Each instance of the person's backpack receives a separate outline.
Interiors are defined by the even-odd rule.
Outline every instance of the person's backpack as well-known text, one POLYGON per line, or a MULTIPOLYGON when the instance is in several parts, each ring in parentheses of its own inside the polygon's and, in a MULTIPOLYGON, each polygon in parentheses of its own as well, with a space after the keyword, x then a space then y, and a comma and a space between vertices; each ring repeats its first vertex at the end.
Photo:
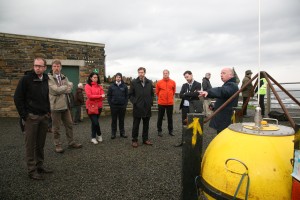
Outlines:
POLYGON ((271 118, 277 119, 279 121, 288 121, 287 117, 286 117, 285 113, 283 113, 276 111, 273 111, 269 112, 268 116, 271 118))

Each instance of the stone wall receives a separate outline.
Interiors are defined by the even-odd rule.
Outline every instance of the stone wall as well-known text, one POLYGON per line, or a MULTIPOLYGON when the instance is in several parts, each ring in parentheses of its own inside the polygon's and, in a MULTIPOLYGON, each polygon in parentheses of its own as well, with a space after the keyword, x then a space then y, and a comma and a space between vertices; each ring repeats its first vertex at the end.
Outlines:
POLYGON ((51 59, 59 59, 62 61, 62 65, 79 65, 79 81, 84 83, 86 82, 86 78, 94 69, 98 69, 102 81, 104 80, 105 72, 105 45, 100 43, 92 43, 66 40, 40 37, 11 34, 0 33, 0 113, 0 117, 17 117, 18 115, 13 100, 15 89, 20 79, 24 74, 25 71, 32 69, 34 56, 43 55, 47 60, 47 65, 51 65, 51 59))

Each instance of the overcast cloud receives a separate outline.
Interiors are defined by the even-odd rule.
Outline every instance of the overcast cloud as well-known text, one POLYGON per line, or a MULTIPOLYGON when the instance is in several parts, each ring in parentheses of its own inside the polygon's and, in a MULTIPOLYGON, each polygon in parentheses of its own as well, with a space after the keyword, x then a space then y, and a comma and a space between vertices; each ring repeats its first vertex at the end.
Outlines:
MULTIPOLYGON (((107 75, 113 75, 117 72, 121 72, 126 76, 137 76, 137 67, 144 66, 147 70, 146 76, 154 80, 162 79, 162 70, 166 68, 171 71, 171 77, 176 81, 178 86, 185 82, 182 75, 185 70, 192 70, 195 79, 201 82, 202 78, 207 71, 212 73, 211 81, 213 86, 220 86, 222 83, 220 79, 220 71, 223 66, 235 67, 241 80, 244 76, 244 72, 248 69, 258 73, 258 0, 136 0, 88 0, 84 1, 66 0, 8 0, 10 1, 0 0, 0 32, 83 41, 101 43, 105 43, 107 75)), ((300 68, 300 0, 261 0, 261 70, 266 71, 279 82, 299 81, 300 68)))

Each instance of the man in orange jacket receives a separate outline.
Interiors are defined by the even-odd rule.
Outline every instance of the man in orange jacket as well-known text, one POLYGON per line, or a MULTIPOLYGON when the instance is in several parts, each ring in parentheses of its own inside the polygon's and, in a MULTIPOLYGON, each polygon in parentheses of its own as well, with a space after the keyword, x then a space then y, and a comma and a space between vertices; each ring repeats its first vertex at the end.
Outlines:
POLYGON ((158 136, 162 137, 162 123, 165 112, 165 110, 167 114, 168 126, 169 135, 174 136, 173 129, 173 119, 172 117, 173 113, 174 101, 174 97, 176 90, 176 82, 169 78, 169 70, 165 69, 164 71, 163 69, 163 79, 157 82, 156 87, 156 93, 158 100, 158 115, 157 124, 158 136))

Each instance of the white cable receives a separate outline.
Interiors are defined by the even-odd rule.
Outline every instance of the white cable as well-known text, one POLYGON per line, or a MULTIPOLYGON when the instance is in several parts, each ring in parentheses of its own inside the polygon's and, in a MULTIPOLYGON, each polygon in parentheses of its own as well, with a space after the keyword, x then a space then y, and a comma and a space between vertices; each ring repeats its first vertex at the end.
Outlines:
POLYGON ((258 96, 257 101, 258 101, 257 103, 258 107, 260 107, 259 103, 260 99, 259 91, 260 87, 260 65, 261 59, 260 61, 261 57, 260 59, 261 53, 261 43, 260 39, 261 39, 260 35, 261 31, 261 10, 260 3, 261 5, 261 0, 258 0, 258 5, 259 3, 258 8, 258 75, 257 92, 258 96))

